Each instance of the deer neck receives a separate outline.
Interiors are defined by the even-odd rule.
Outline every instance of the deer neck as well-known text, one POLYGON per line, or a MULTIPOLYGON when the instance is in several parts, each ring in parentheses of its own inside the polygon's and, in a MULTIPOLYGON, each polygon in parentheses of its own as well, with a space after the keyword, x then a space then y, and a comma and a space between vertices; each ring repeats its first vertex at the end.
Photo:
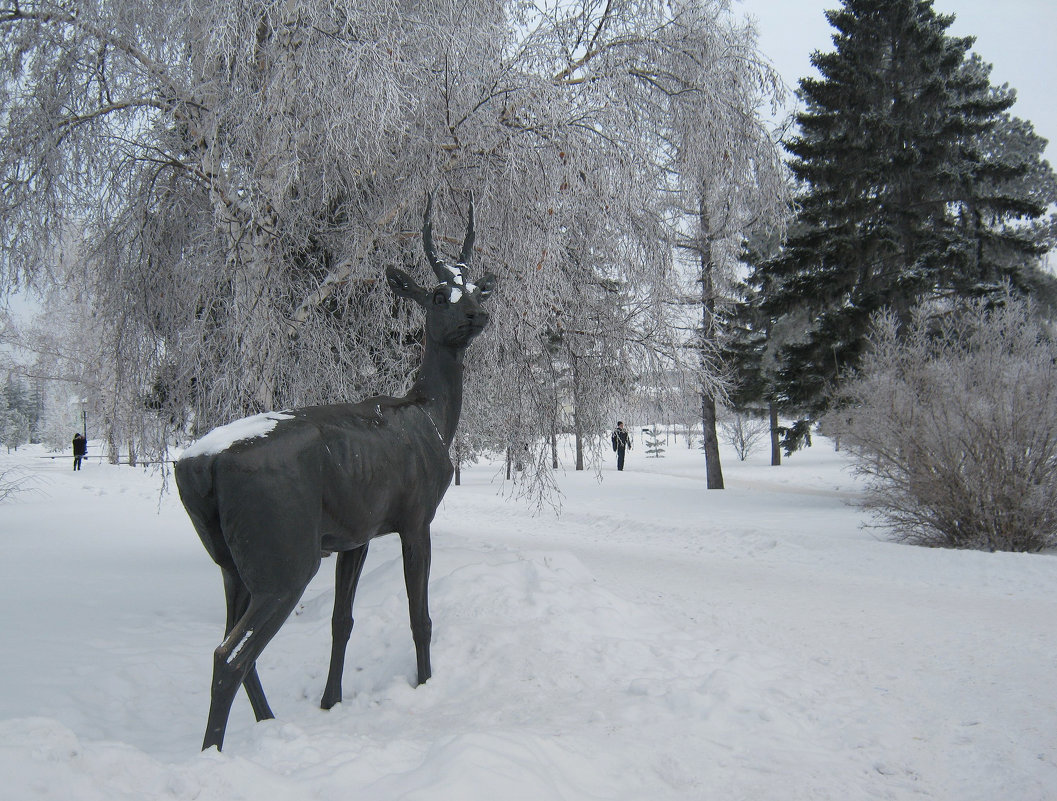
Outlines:
POLYGON ((440 345, 427 339, 422 363, 411 393, 419 399, 419 403, 436 428, 438 434, 447 446, 451 445, 457 428, 461 411, 463 392, 463 349, 440 345))

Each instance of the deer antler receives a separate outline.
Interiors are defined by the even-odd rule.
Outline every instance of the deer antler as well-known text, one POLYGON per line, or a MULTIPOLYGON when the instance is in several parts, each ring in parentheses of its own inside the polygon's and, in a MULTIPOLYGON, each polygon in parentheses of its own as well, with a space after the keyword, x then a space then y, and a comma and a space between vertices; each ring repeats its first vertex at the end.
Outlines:
POLYGON ((433 242, 431 217, 433 197, 432 193, 428 193, 422 231, 423 247, 431 267, 442 283, 450 279, 450 274, 445 268, 444 264, 438 255, 433 242))
POLYGON ((472 259, 475 234, 474 228, 475 222, 474 205, 473 196, 471 192, 468 216, 468 223, 461 254, 455 265, 449 265, 440 258, 433 241, 431 216, 433 195, 428 193, 422 231, 423 245, 429 264, 442 283, 451 283, 454 279, 457 284, 463 283, 462 269, 468 267, 472 259))

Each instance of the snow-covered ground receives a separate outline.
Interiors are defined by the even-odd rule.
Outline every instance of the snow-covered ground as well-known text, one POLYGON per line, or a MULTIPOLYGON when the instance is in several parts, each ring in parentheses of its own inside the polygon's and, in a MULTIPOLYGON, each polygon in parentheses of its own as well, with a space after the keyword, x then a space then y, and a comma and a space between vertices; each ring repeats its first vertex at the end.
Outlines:
POLYGON ((361 582, 345 677, 345 702, 327 713, 318 708, 329 655, 333 559, 325 561, 298 608, 257 664, 277 720, 255 723, 244 693, 236 697, 223 752, 199 752, 208 704, 212 651, 220 641, 224 611, 220 574, 199 543, 174 491, 154 472, 89 462, 80 473, 30 447, 0 458, 0 472, 15 464, 34 471, 36 491, 0 505, 0 798, 68 801, 174 799, 525 801, 596 799, 837 800, 927 798, 945 801, 1057 799, 1057 557, 929 550, 894 544, 861 527, 854 481, 825 439, 774 469, 762 454, 740 464, 727 454, 725 492, 706 492, 702 456, 673 441, 662 460, 631 451, 626 471, 561 475, 563 514, 537 513, 506 497, 496 465, 475 466, 449 492, 433 526, 433 679, 413 689, 415 668, 396 537, 375 541, 361 582))

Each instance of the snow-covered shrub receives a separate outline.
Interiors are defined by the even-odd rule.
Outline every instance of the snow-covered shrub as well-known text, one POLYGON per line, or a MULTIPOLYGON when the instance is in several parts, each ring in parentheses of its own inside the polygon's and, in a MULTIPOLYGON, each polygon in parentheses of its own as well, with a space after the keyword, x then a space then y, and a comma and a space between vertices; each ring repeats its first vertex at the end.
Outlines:
POLYGON ((770 426, 768 421, 739 413, 733 413, 719 424, 724 438, 734 449, 740 461, 745 461, 749 455, 758 450, 770 433, 770 426))
POLYGON ((855 456, 857 470, 868 479, 866 503, 881 524, 892 529, 900 539, 923 545, 1010 551, 1035 551, 1057 545, 1057 347, 1045 327, 1024 303, 1008 297, 1004 306, 990 309, 979 303, 937 324, 921 315, 901 333, 893 316, 880 317, 875 323, 868 350, 857 376, 842 389, 846 403, 829 421, 855 456))
POLYGON ((33 488, 32 476, 24 469, 16 466, 0 468, 0 503, 4 502, 19 492, 33 488))

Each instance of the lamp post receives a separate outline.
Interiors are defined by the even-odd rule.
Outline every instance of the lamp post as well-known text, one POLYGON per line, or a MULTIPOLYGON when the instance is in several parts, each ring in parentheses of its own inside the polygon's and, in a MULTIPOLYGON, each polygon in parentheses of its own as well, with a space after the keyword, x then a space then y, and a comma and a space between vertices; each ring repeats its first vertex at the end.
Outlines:
POLYGON ((87 402, 87 398, 81 398, 80 402, 81 406, 82 416, 83 435, 87 443, 87 414, 86 410, 87 402))

